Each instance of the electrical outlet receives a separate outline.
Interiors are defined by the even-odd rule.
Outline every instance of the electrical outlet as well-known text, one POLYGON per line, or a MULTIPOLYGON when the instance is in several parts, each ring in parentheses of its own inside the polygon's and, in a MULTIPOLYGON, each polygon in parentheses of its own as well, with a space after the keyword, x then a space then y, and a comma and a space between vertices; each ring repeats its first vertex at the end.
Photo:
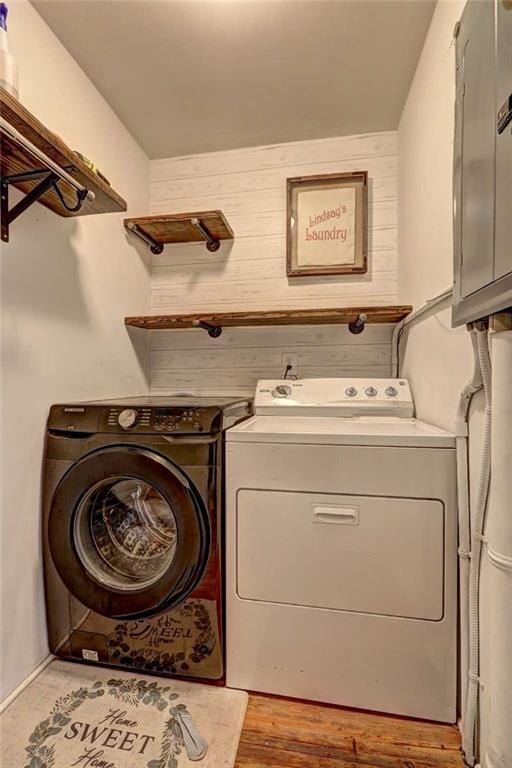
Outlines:
POLYGON ((282 353, 282 371, 284 376, 287 366, 292 366, 289 370, 287 375, 289 378, 298 377, 298 353, 282 353))

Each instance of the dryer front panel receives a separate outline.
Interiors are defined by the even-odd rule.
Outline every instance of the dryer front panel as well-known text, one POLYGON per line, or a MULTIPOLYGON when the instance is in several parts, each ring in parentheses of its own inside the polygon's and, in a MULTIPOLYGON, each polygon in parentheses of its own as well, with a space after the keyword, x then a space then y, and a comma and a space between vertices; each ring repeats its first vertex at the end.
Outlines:
POLYGON ((135 618, 152 616, 182 603, 200 581, 207 564, 210 548, 210 527, 206 507, 199 493, 185 473, 168 459, 151 450, 129 445, 119 445, 94 451, 72 466, 59 483, 52 498, 48 524, 48 536, 51 555, 61 579, 74 597, 93 611, 109 618, 135 618))
POLYGON ((452 723, 456 716, 457 641, 457 535, 455 450, 451 448, 425 448, 349 445, 226 442, 226 578, 227 684, 232 687, 452 723))
POLYGON ((240 489, 237 495, 237 595, 242 599, 435 621, 442 620, 444 609, 444 505, 436 500, 240 489))

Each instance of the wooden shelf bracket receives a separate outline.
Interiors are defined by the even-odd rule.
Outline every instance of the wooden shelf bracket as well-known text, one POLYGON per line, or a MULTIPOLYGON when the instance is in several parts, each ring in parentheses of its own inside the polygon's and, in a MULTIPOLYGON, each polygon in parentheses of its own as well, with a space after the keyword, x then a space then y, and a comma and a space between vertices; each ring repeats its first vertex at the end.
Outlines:
POLYGON ((91 200, 96 199, 94 193, 83 186, 70 175, 74 167, 62 168, 7 122, 4 118, 0 116, 0 126, 1 132, 17 143, 41 164, 43 168, 35 168, 22 173, 5 175, 0 177, 0 198, 1 238, 2 242, 9 242, 9 228, 11 223, 51 188, 53 188, 65 209, 70 212, 75 212, 79 210, 86 199, 91 200), (23 182, 40 180, 20 201, 9 210, 9 185, 15 185, 23 182), (67 204, 58 186, 58 181, 63 181, 69 184, 76 192, 76 203, 73 207, 67 204))

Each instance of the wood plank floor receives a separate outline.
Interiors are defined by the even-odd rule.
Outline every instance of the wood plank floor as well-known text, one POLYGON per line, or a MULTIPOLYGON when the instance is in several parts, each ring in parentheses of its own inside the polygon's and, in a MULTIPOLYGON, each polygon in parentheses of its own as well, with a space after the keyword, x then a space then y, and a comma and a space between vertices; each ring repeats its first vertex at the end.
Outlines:
POLYGON ((235 768, 463 768, 458 730, 455 726, 441 725, 402 718, 367 713, 334 707, 259 695, 251 695, 241 737, 235 768))

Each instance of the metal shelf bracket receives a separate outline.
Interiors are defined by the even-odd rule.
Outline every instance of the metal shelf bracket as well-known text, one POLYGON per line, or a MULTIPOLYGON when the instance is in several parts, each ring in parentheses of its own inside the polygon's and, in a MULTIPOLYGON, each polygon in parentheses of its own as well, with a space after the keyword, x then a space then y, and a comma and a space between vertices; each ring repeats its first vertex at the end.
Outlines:
POLYGON ((23 173, 4 176, 0 178, 0 212, 1 222, 0 229, 2 242, 9 242, 9 232, 10 224, 16 219, 52 187, 53 187, 65 208, 71 211, 78 211, 89 193, 86 188, 76 189, 77 199, 76 207, 69 208, 65 202, 61 192, 56 183, 62 179, 62 175, 47 169, 37 169, 23 173), (9 210, 9 184, 41 179, 39 183, 34 187, 17 203, 9 210))
POLYGON ((139 227, 138 225, 130 221, 125 224, 125 226, 127 229, 145 243, 150 249, 153 254, 157 255, 163 253, 164 245, 156 241, 139 227))
POLYGON ((190 222, 200 233, 206 241, 206 246, 209 252, 215 252, 219 249, 220 245, 220 241, 213 236, 201 220, 197 218, 191 218, 190 222))
POLYGON ((52 187, 64 208, 73 213, 80 209, 85 199, 94 201, 96 195, 77 181, 71 174, 76 168, 64 168, 59 165, 30 141, 0 115, 0 135, 5 135, 29 153, 44 168, 36 168, 23 173, 0 176, 1 241, 9 242, 9 225, 52 187), (39 184, 33 187, 10 211, 8 205, 8 185, 28 181, 40 180, 39 184), (61 191, 58 186, 59 181, 67 182, 76 192, 76 204, 72 207, 68 206, 61 191))
POLYGON ((192 323, 194 327, 199 328, 206 330, 209 336, 213 338, 217 338, 221 335, 223 330, 221 326, 216 326, 199 319, 195 319, 192 323))
POLYGON ((355 320, 348 324, 348 328, 351 333, 356 335, 362 333, 365 328, 365 324, 368 319, 366 313, 360 313, 355 320))

